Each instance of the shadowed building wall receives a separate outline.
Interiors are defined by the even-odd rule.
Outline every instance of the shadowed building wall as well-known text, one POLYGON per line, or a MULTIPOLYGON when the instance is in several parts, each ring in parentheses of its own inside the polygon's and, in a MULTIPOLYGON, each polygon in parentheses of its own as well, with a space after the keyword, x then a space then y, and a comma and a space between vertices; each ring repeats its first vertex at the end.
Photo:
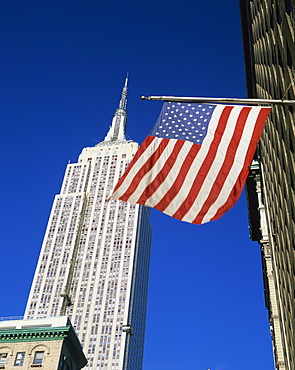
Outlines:
MULTIPOLYGON (((252 234, 253 239, 260 242, 262 249, 266 300, 271 328, 274 348, 276 368, 282 370, 295 370, 295 209, 295 169, 294 152, 295 142, 294 135, 295 129, 294 106, 275 105, 272 109, 259 144, 257 155, 259 166, 255 176, 257 187, 253 186, 253 176, 248 179, 248 192, 252 234), (260 198, 257 202, 257 193, 260 198)), ((253 98, 278 99, 295 100, 294 70, 295 56, 294 27, 295 23, 294 12, 295 4, 294 0, 251 0, 240 0, 244 45, 248 97, 253 98)))

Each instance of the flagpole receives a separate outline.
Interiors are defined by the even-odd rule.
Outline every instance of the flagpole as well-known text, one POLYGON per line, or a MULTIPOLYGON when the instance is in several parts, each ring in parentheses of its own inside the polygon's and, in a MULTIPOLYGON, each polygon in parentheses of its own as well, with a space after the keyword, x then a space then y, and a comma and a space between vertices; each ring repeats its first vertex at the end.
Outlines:
POLYGON ((258 99, 250 99, 228 98, 219 98, 197 97, 186 97, 164 96, 150 96, 146 97, 141 95, 141 100, 160 100, 168 102, 175 102, 198 103, 225 103, 240 104, 259 105, 263 104, 272 105, 276 104, 285 105, 295 105, 295 100, 290 100, 258 99))

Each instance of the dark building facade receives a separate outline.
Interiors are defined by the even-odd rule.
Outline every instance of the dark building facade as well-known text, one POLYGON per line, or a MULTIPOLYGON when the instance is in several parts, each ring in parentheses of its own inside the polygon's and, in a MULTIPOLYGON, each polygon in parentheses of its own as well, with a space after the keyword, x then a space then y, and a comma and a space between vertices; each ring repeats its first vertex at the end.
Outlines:
MULTIPOLYGON (((294 167, 295 128, 294 105, 278 105, 273 106, 258 147, 257 154, 258 161, 247 183, 252 239, 260 242, 262 253, 266 303, 269 314, 272 336, 276 369, 283 370, 295 370, 295 174, 294 167)), ((249 98, 280 99, 295 100, 295 44, 294 40, 295 18, 295 0, 240 0, 248 96, 249 98)))

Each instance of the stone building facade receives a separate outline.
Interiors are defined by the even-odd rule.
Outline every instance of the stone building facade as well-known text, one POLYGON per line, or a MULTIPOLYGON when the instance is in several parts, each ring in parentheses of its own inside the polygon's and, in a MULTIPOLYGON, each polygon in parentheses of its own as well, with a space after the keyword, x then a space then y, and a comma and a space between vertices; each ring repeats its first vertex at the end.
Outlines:
POLYGON ((48 370, 79 370, 83 368, 87 362, 82 350, 81 345, 67 317, 55 317, 55 318, 32 320, 12 320, 0 322, 0 369, 10 370, 14 370, 19 366, 24 370, 30 370, 36 368, 42 368, 48 370))

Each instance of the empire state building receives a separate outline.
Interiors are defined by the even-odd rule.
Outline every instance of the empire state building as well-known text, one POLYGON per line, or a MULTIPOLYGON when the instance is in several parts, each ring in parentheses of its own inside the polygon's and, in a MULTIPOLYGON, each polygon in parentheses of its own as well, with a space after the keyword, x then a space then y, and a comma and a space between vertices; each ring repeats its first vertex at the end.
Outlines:
POLYGON ((127 77, 119 105, 114 115, 111 126, 104 140, 93 147, 87 147, 82 150, 77 163, 71 163, 67 165, 60 193, 55 196, 25 312, 25 319, 33 319, 65 315, 69 316, 81 342, 88 361, 87 369, 141 369, 142 365, 151 241, 151 230, 149 218, 149 209, 141 206, 109 199, 113 188, 138 149, 138 144, 131 140, 126 140, 125 131, 127 116, 126 106, 127 100, 127 77))

